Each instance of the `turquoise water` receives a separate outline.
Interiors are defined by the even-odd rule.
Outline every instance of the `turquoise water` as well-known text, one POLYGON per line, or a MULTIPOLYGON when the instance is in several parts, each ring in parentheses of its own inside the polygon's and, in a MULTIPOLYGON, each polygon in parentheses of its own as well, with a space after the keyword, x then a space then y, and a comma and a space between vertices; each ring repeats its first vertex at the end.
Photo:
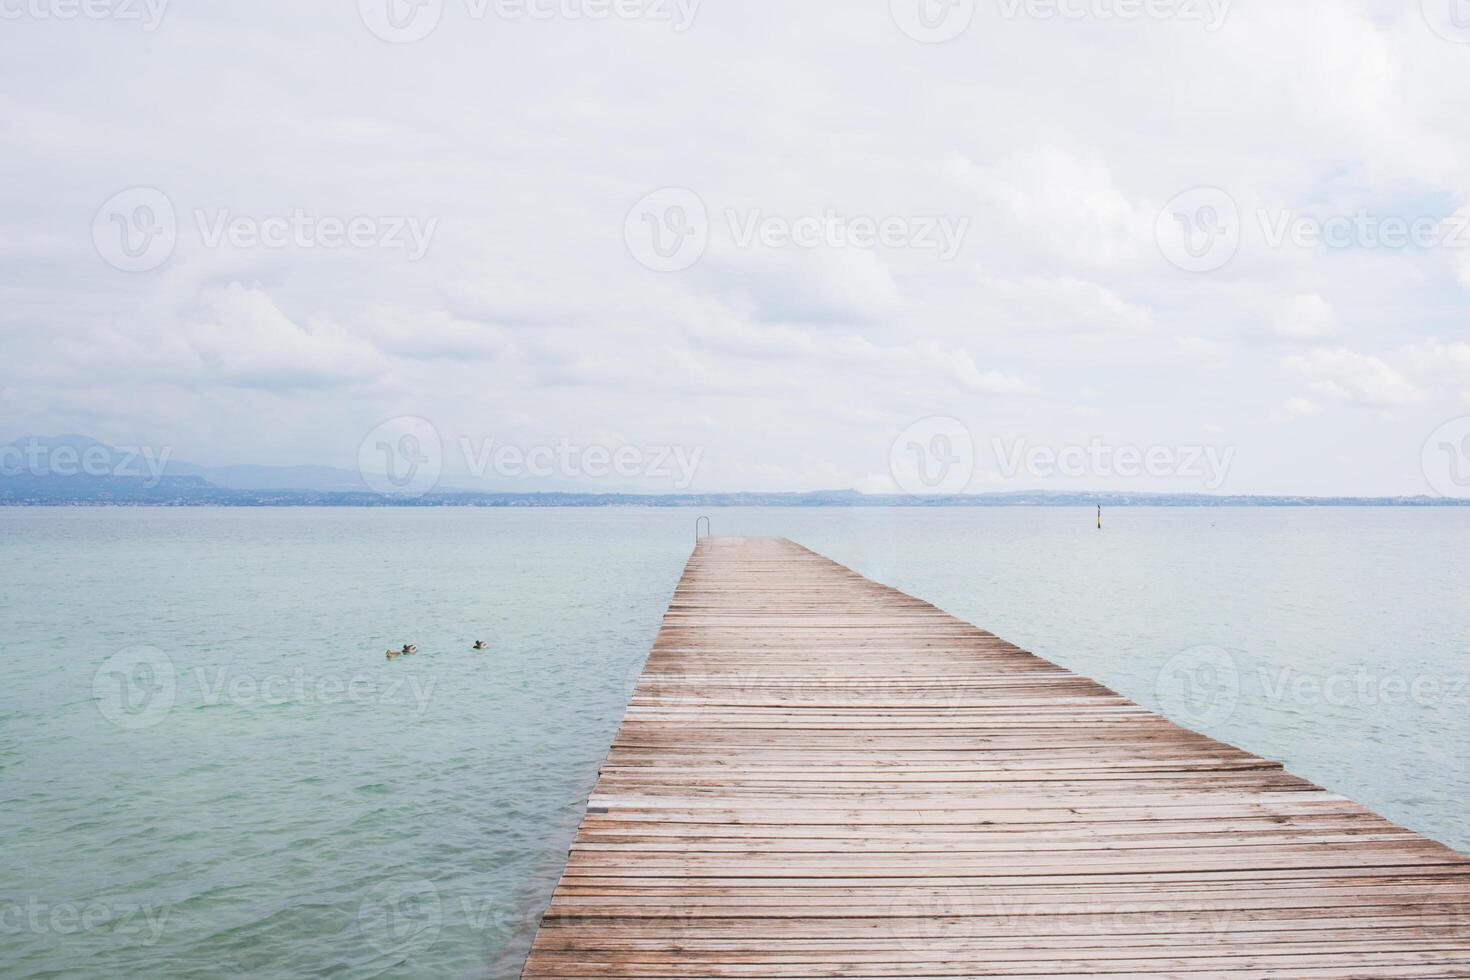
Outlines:
MULTIPOLYGON (((668 510, 0 510, 0 623, 9 646, 9 677, 0 691, 0 824, 7 828, 0 877, 0 976, 514 977, 628 693, 688 554, 695 514, 668 510), (383 651, 408 641, 421 652, 389 662, 383 651)), ((1470 510, 1112 510, 1101 534, 1083 510, 779 510, 713 511, 715 533, 785 535, 1250 750, 1467 852, 1470 848, 1470 575, 1470 510)))

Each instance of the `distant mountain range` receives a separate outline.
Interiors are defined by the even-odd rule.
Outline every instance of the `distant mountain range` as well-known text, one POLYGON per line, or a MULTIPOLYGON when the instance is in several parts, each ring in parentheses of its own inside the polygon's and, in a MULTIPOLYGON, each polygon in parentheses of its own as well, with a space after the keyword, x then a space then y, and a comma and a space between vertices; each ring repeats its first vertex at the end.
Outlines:
POLYGON ((358 472, 321 466, 278 467, 249 465, 206 467, 105 444, 83 436, 28 437, 0 447, 0 506, 219 506, 264 507, 307 506, 388 507, 598 507, 621 506, 674 507, 992 507, 1133 506, 1222 507, 1380 506, 1411 507, 1470 505, 1470 499, 1447 499, 1424 496, 1373 498, 1343 497, 1259 496, 1120 492, 1020 491, 928 498, 899 495, 872 495, 846 490, 794 493, 741 492, 652 494, 576 492, 488 492, 447 487, 418 497, 385 496, 369 490, 358 472))

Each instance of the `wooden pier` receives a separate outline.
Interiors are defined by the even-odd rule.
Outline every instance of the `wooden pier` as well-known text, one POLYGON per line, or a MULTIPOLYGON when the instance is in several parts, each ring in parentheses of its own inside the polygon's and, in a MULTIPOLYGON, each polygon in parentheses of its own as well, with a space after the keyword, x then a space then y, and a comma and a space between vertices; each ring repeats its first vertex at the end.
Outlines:
POLYGON ((1470 860, 1240 750, 1179 727, 1097 684, 786 540, 705 538, 691 558, 607 759, 523 974, 527 980, 600 977, 690 978, 1221 977, 1470 977, 1470 860))

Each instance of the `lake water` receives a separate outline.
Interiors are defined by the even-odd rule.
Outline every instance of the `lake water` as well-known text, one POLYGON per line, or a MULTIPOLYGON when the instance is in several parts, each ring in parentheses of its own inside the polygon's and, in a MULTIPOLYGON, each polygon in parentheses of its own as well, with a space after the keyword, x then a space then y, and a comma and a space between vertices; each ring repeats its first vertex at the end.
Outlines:
MULTIPOLYGON (((0 509, 0 618, 11 666, 0 692, 0 976, 514 977, 556 878, 594 777, 690 549, 695 513, 682 510, 298 510, 0 509), (421 652, 389 663, 383 650, 410 642, 421 652)), ((713 510, 715 533, 785 535, 1221 738, 1273 759, 1418 831, 1470 852, 1470 509, 1114 509, 1099 533, 1092 512, 1072 509, 713 510)))

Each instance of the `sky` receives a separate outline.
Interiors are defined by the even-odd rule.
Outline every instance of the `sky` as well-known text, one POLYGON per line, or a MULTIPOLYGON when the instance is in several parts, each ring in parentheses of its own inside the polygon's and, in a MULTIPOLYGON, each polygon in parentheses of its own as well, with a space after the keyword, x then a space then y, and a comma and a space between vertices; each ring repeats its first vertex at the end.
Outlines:
POLYGON ((416 459, 444 483, 620 489, 958 493, 1046 488, 1262 494, 1470 495, 1470 6, 1466 0, 492 0, 192 0, 0 0, 0 440, 74 432, 199 463, 319 464, 389 473, 416 459))

